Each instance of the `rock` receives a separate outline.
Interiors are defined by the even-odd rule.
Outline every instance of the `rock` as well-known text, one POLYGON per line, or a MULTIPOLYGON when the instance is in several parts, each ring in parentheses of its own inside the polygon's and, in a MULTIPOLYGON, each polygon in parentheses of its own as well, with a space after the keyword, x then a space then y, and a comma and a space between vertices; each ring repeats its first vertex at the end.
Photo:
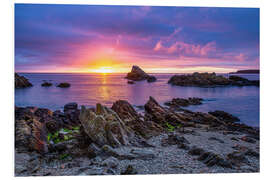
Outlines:
POLYGON ((213 141, 218 141, 220 143, 224 143, 224 141, 215 137, 211 137, 207 139, 213 141))
POLYGON ((249 80, 245 78, 239 76, 235 76, 233 75, 229 77, 229 80, 231 80, 233 85, 244 86, 259 86, 259 80, 249 80))
POLYGON ((80 168, 77 173, 77 174, 81 176, 92 175, 106 175, 106 174, 102 168, 96 167, 90 168, 92 167, 83 167, 85 168, 80 168))
POLYGON ((225 160, 218 155, 214 153, 210 152, 206 152, 202 153, 199 157, 198 160, 203 162, 205 164, 210 167, 216 165, 217 165, 228 168, 232 168, 232 167, 231 163, 225 160))
POLYGON ((235 151, 233 152, 228 154, 227 156, 228 160, 230 160, 233 164, 237 165, 241 163, 246 162, 247 160, 245 156, 245 152, 235 151))
POLYGON ((114 112, 115 111, 124 122, 133 121, 137 119, 140 119, 142 116, 138 114, 131 104, 128 103, 130 102, 123 100, 119 100, 115 102, 114 102, 111 108, 114 112))
POLYGON ((260 157, 260 154, 257 152, 250 149, 246 149, 248 150, 245 152, 246 155, 251 156, 258 158, 260 157))
POLYGON ((194 72, 196 73, 185 75, 176 75, 172 76, 168 82, 170 84, 180 86, 188 86, 207 87, 226 86, 230 85, 233 86, 248 86, 253 85, 258 86, 259 82, 260 81, 252 81, 242 78, 233 76, 232 78, 227 78, 221 75, 217 75, 214 73, 202 73, 194 72))
POLYGON ((235 137, 231 137, 231 140, 236 141, 240 141, 235 137))
POLYGON ((198 98, 195 97, 186 99, 182 98, 174 98, 170 101, 166 102, 165 105, 172 107, 186 107, 192 105, 201 105, 203 100, 202 98, 198 98))
POLYGON ((44 87, 48 87, 52 86, 52 83, 48 82, 44 82, 40 85, 44 87))
POLYGON ((190 144, 188 140, 187 140, 182 136, 180 136, 176 134, 170 134, 169 133, 168 138, 164 139, 162 143, 162 146, 175 145, 181 145, 179 146, 185 149, 186 147, 182 145, 190 144))
POLYGON ((125 170, 121 172, 121 175, 128 175, 137 174, 137 171, 134 169, 132 165, 128 165, 125 170))
POLYGON ((241 140, 246 142, 254 144, 255 143, 257 143, 255 142, 257 141, 252 138, 248 136, 244 136, 240 138, 241 140))
POLYGON ((158 79, 154 76, 148 76, 147 81, 147 82, 152 83, 150 82, 154 82, 158 79))
POLYGON ((200 155, 204 153, 205 151, 201 148, 199 148, 195 146, 193 146, 188 152, 188 154, 193 155, 200 155))
POLYGON ((27 168, 26 165, 29 161, 31 158, 29 154, 27 153, 19 153, 15 152, 15 176, 20 176, 25 173, 27 172, 27 168))
POLYGON ((133 134, 129 128, 127 128, 123 121, 120 118, 113 110, 101 105, 102 104, 97 104, 96 108, 96 112, 94 112, 90 109, 87 109, 83 106, 82 106, 79 118, 84 130, 91 140, 100 147, 104 145, 109 145, 113 147, 118 147, 122 145, 127 145, 129 144, 129 140, 133 135, 133 134))
POLYGON ((102 148, 104 154, 108 156, 112 156, 120 160, 127 160, 125 159, 130 160, 135 159, 137 156, 128 152, 124 151, 120 151, 111 147, 112 146, 104 145, 102 148))
POLYGON ((152 82, 156 81, 156 77, 152 76, 151 76, 146 73, 139 67, 135 65, 132 68, 131 72, 128 73, 126 77, 128 79, 134 81, 138 81, 147 80, 147 82, 152 82))
POLYGON ((207 112, 210 114, 216 117, 222 121, 224 121, 226 123, 230 123, 239 122, 240 120, 240 119, 226 112, 222 111, 214 111, 212 112, 207 112))
POLYGON ((66 82, 64 82, 59 84, 56 86, 62 88, 66 88, 70 87, 70 84, 66 82))
POLYGON ((159 105, 157 101, 152 97, 150 96, 149 100, 148 101, 145 105, 145 116, 146 120, 151 121, 153 121, 158 124, 162 126, 166 127, 166 123, 168 123, 174 126, 176 126, 184 124, 184 123, 181 118, 182 118, 180 115, 170 111, 166 109, 159 105))
POLYGON ((16 73, 15 74, 15 88, 24 88, 33 86, 28 80, 28 79, 23 76, 21 76, 16 73))
POLYGON ((158 135, 161 131, 162 133, 162 127, 154 122, 150 121, 144 121, 143 117, 135 111, 135 109, 126 101, 122 100, 118 100, 113 104, 112 109, 113 110, 116 112, 123 121, 127 127, 131 128, 136 134, 144 137, 145 138, 149 138, 155 135, 158 135))
POLYGON ((102 162, 102 166, 105 166, 111 168, 115 168, 113 169, 117 168, 118 164, 118 162, 119 160, 114 157, 110 157, 106 159, 102 162))
POLYGON ((56 132, 62 127, 60 123, 57 119, 52 119, 45 122, 45 124, 46 128, 49 133, 54 133, 56 132))
POLYGON ((193 122, 197 124, 199 123, 200 124, 205 124, 210 126, 211 127, 220 127, 224 125, 225 125, 225 123, 214 116, 210 114, 206 113, 198 112, 185 112, 184 115, 187 120, 188 121, 193 122))
POLYGON ((229 76, 229 79, 235 81, 248 81, 248 79, 237 76, 231 75, 233 76, 229 76))
POLYGON ((27 168, 28 171, 32 174, 36 172, 41 168, 41 164, 40 159, 35 158, 34 160, 33 158, 33 160, 26 164, 27 168))
POLYGON ((38 118, 40 122, 45 122, 52 119, 53 112, 51 110, 44 108, 39 108, 35 111, 34 115, 38 118))
POLYGON ((78 108, 78 104, 75 102, 70 102, 72 103, 68 103, 64 105, 64 112, 77 110, 78 108))
POLYGON ((132 148, 131 153, 136 155, 136 159, 140 159, 145 160, 153 159, 155 156, 154 152, 152 150, 142 149, 133 149, 132 148))
POLYGON ((135 84, 135 82, 133 81, 129 81, 126 83, 131 84, 135 84))
POLYGON ((260 139, 260 133, 259 129, 254 127, 248 126, 244 124, 238 123, 227 123, 226 126, 227 130, 231 131, 232 132, 242 132, 247 134, 251 137, 258 140, 260 139))
POLYGON ((126 77, 126 78, 130 80, 137 81, 145 80, 147 79, 149 75, 144 72, 140 67, 134 65, 132 68, 131 72, 129 72, 126 77))
POLYGON ((36 151, 40 153, 46 153, 48 152, 47 139, 47 134, 45 125, 39 121, 37 117, 34 114, 34 109, 22 108, 16 108, 15 111, 15 146, 18 150, 19 152, 30 151, 36 151))
POLYGON ((88 150, 90 157, 95 157, 101 153, 101 149, 96 145, 93 143, 91 143, 88 148, 88 150))
POLYGON ((146 160, 153 159, 155 156, 154 152, 150 150, 144 148, 140 149, 139 148, 133 149, 130 152, 126 150, 120 149, 115 149, 110 146, 106 145, 105 144, 102 148, 102 150, 105 155, 114 157, 120 160, 131 160, 135 159, 137 160, 141 159, 142 160, 146 160))

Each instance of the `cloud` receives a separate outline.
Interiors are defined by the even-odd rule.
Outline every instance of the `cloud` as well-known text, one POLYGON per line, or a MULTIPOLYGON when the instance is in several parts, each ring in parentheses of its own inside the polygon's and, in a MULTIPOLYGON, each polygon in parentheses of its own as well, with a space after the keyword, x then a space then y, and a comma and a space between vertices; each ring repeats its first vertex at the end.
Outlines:
POLYGON ((216 43, 214 42, 210 42, 205 45, 193 44, 191 44, 179 41, 174 43, 168 47, 164 47, 162 44, 162 41, 158 41, 154 48, 155 51, 164 51, 171 54, 172 53, 177 53, 178 55, 185 56, 199 56, 197 57, 206 56, 210 54, 208 53, 216 52, 216 43))

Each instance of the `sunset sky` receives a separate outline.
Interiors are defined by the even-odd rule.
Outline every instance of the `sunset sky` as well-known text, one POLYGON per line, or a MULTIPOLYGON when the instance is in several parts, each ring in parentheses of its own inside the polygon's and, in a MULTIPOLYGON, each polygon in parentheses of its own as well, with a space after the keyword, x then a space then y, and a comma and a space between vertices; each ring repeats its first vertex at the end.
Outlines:
POLYGON ((135 64, 143 68, 146 72, 183 73, 196 71, 201 72, 229 72, 241 69, 259 69, 259 9, 253 8, 210 8, 158 7, 134 6, 101 6, 79 5, 43 5, 15 4, 15 71, 20 72, 103 72, 114 73, 130 71, 131 67, 135 64))

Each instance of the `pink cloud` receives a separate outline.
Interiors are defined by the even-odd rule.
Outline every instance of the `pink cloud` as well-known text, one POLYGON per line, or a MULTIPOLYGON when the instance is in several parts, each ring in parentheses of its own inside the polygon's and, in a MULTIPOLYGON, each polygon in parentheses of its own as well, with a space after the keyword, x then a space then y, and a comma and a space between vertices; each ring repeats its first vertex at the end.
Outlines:
POLYGON ((159 51, 164 49, 163 44, 162 46, 162 41, 157 41, 159 42, 155 45, 154 50, 155 51, 159 51))
POLYGON ((206 56, 210 54, 208 53, 215 52, 216 52, 216 43, 214 42, 210 42, 205 45, 193 44, 191 44, 183 42, 180 41, 176 42, 168 47, 164 47, 162 44, 162 41, 160 41, 155 45, 154 50, 157 51, 165 51, 170 54, 175 53, 180 53, 178 54, 183 55, 202 56, 206 56))
POLYGON ((244 54, 243 53, 239 53, 241 54, 235 56, 235 58, 237 61, 241 61, 241 62, 245 61, 246 58, 244 54))

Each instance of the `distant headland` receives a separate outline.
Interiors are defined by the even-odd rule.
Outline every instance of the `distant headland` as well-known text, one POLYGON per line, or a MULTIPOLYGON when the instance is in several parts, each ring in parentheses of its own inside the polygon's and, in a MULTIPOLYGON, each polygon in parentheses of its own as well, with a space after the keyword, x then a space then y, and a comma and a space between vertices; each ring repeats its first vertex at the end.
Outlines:
POLYGON ((259 74, 260 72, 260 70, 256 69, 251 69, 249 70, 239 70, 235 72, 231 72, 228 74, 259 74))

